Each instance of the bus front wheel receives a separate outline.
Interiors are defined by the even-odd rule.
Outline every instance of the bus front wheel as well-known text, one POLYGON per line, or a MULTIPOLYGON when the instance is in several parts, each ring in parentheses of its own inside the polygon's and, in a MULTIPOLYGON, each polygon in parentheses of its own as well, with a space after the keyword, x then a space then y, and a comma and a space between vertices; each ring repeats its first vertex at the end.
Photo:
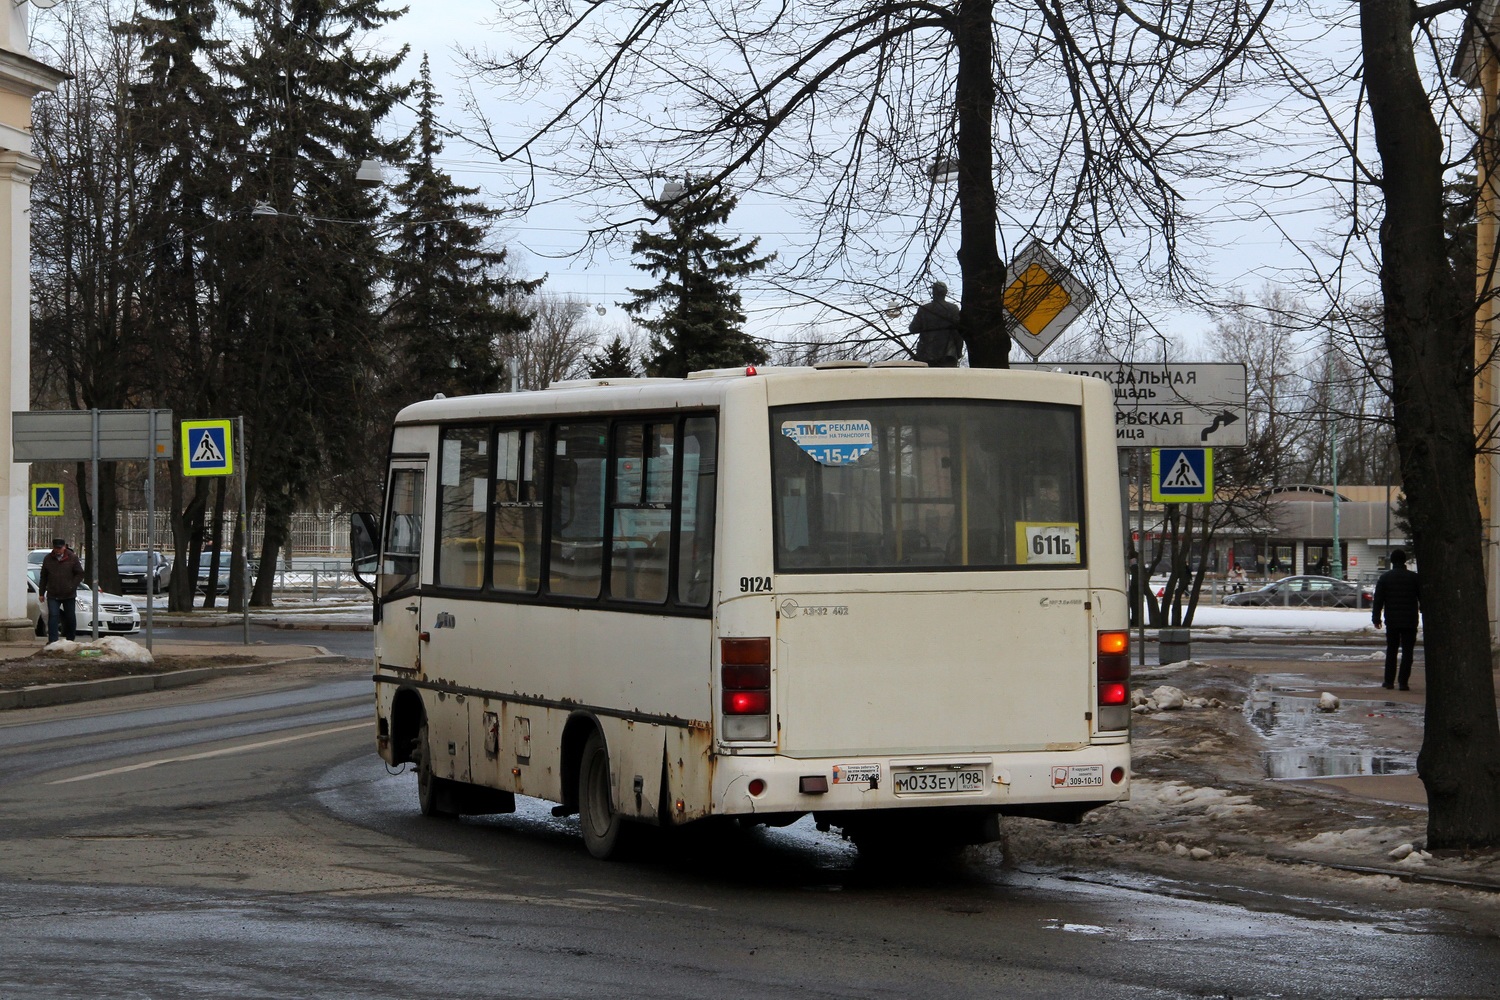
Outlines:
POLYGON ((584 746, 579 767, 578 802, 580 827, 585 845, 592 856, 603 860, 619 856, 624 845, 626 820, 613 808, 610 781, 610 764, 607 748, 601 734, 596 729, 588 738, 584 746))
POLYGON ((452 817, 457 813, 452 807, 447 782, 434 774, 432 766, 432 755, 428 724, 424 719, 419 729, 416 748, 419 804, 423 815, 431 817, 452 817))

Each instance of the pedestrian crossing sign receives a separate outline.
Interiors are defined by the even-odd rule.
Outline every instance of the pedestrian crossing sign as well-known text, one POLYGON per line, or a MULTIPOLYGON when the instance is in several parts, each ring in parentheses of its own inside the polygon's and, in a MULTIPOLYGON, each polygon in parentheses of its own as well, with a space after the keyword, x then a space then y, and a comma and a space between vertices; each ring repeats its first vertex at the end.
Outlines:
POLYGON ((31 516, 62 516, 64 512, 63 489, 63 484, 33 484, 31 488, 31 516))
POLYGON ((1152 450, 1152 501, 1157 502, 1210 502, 1213 498, 1213 473, 1212 448, 1159 448, 1152 450))
POLYGON ((183 421, 181 425, 181 452, 183 460, 183 476, 218 476, 233 474, 233 449, 231 421, 227 419, 212 420, 183 421))

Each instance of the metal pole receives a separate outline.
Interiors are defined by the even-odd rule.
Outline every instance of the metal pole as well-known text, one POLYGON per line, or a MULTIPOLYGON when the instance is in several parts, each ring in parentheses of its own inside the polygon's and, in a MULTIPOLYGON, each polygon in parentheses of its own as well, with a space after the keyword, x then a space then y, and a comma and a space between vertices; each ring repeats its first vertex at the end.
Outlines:
POLYGON ((248 538, 246 449, 243 416, 235 417, 235 433, 239 455, 238 473, 240 488, 240 499, 239 510, 243 582, 242 591, 242 636, 244 645, 250 645, 249 624, 249 613, 251 578, 248 562, 249 536, 248 538))
POLYGON ((1135 453, 1138 522, 1137 564, 1138 640, 1138 663, 1143 669, 1145 665, 1145 639, 1147 602, 1146 588, 1150 585, 1146 570, 1145 548, 1146 540, 1144 492, 1144 449, 1136 448, 1135 453))
POLYGON ((146 593, 146 649, 153 650, 154 620, 154 605, 156 577, 154 562, 155 471, 156 463, 155 451, 156 445, 157 409, 152 408, 148 410, 147 479, 147 524, 145 589, 146 593))
POLYGON ((1338 486, 1338 433, 1336 419, 1330 424, 1331 436, 1331 462, 1333 495, 1332 524, 1333 539, 1331 561, 1331 575, 1337 579, 1344 580, 1340 543, 1340 512, 1338 486))
POLYGON ((92 460, 91 465, 91 492, 93 500, 93 513, 89 560, 93 568, 92 585, 91 639, 98 640, 98 614, 99 574, 98 567, 100 495, 99 478, 100 448, 100 416, 99 409, 91 409, 92 460))

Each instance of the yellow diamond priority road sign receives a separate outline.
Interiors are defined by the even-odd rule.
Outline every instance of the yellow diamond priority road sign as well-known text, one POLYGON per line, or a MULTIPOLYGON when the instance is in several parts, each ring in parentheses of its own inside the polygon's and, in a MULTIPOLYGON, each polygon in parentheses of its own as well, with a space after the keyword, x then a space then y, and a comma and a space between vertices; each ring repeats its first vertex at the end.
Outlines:
POLYGON ((1012 258, 1008 271, 1011 280, 1004 292, 1003 303, 1009 321, 1011 337, 1034 358, 1038 358, 1061 333, 1092 301, 1093 293, 1078 281, 1040 244, 1034 241, 1012 258))

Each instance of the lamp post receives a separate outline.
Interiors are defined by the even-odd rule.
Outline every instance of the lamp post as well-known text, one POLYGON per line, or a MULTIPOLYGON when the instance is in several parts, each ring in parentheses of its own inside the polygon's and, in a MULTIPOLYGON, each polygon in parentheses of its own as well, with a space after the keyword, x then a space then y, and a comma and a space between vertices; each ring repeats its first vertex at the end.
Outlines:
POLYGON ((1333 494, 1331 575, 1336 579, 1344 580, 1340 544, 1340 499, 1338 489, 1338 432, 1336 418, 1330 424, 1330 454, 1333 494))

